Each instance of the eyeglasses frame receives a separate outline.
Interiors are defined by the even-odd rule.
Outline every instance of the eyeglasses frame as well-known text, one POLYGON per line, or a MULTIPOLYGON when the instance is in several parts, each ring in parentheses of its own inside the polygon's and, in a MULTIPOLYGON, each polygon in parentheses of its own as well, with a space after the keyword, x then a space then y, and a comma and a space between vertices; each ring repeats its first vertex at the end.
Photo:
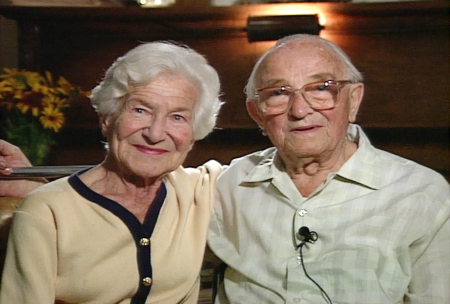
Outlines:
POLYGON ((270 115, 278 115, 284 113, 290 109, 295 99, 295 93, 300 92, 302 96, 306 102, 312 109, 317 110, 328 110, 334 108, 338 103, 340 99, 340 94, 342 87, 348 84, 352 84, 354 82, 350 80, 327 80, 323 81, 317 81, 306 84, 299 89, 295 89, 288 85, 284 85, 280 86, 281 85, 270 86, 258 89, 255 90, 255 97, 253 101, 255 105, 262 113, 266 113, 268 111, 263 109, 260 105, 259 98, 259 92, 266 89, 275 88, 279 88, 282 90, 286 90, 286 88, 290 88, 294 91, 293 98, 290 99, 288 104, 285 110, 281 112, 274 113, 270 113, 270 115), (336 100, 333 105, 334 106, 322 108, 313 107, 304 95, 303 92, 304 88, 310 85, 317 84, 322 83, 326 86, 329 86, 331 82, 336 84, 338 89, 336 100))

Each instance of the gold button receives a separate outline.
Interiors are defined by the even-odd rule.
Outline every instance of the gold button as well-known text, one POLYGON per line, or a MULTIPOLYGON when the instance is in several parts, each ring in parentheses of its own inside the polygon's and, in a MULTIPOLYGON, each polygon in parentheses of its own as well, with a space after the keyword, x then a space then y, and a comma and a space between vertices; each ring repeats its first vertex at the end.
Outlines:
POLYGON ((141 238, 140 241, 140 245, 143 246, 149 246, 150 242, 151 241, 147 238, 141 238))
POLYGON ((151 286, 152 284, 152 279, 150 277, 146 277, 142 280, 144 281, 142 282, 144 286, 151 286))

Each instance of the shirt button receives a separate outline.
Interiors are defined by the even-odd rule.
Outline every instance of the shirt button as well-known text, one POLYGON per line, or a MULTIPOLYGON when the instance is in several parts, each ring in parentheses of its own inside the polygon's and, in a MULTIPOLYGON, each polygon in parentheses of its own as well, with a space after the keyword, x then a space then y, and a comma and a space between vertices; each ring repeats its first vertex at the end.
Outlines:
POLYGON ((304 217, 307 213, 308 212, 304 209, 301 210, 297 213, 302 217, 304 217))
POLYGON ((142 246, 149 246, 150 242, 151 241, 147 238, 141 238, 139 244, 142 246))
POLYGON ((142 284, 145 286, 151 286, 152 284, 152 279, 149 277, 145 277, 144 279, 143 277, 142 284))

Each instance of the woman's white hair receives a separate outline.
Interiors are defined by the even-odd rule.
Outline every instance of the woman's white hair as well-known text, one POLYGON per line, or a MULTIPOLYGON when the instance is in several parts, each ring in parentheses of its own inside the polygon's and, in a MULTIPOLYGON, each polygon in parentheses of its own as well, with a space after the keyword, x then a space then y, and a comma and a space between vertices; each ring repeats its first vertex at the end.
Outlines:
POLYGON ((174 43, 161 41, 144 43, 136 47, 117 59, 106 72, 105 76, 101 83, 93 89, 90 99, 93 106, 100 115, 106 117, 118 114, 124 97, 128 94, 130 85, 146 85, 163 74, 175 74, 184 77, 197 88, 198 94, 194 109, 193 122, 193 140, 200 140, 207 136, 214 128, 219 111, 223 103, 219 100, 220 90, 220 83, 218 73, 207 61, 202 55, 184 45, 178 45, 174 43))
POLYGON ((244 90, 247 96, 247 100, 255 99, 256 89, 257 91, 256 82, 259 75, 261 65, 267 57, 269 55, 281 47, 293 41, 306 41, 319 42, 333 54, 344 69, 347 79, 355 83, 364 81, 362 75, 353 64, 347 54, 337 45, 316 35, 302 34, 294 34, 296 35, 287 36, 277 41, 277 43, 259 58, 253 69, 246 86, 244 90))

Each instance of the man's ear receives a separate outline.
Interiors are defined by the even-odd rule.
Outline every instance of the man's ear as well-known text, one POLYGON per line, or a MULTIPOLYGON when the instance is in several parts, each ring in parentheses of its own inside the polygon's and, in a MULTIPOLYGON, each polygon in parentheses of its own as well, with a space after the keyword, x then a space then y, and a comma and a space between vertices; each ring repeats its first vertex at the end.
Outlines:
POLYGON ((260 128, 264 130, 262 122, 262 119, 258 110, 255 105, 253 100, 249 99, 247 99, 246 104, 247 110, 252 119, 257 123, 260 128))
POLYGON ((357 83, 355 84, 351 84, 349 95, 349 104, 350 102, 349 108, 348 119, 349 123, 352 123, 356 121, 356 117, 364 94, 364 84, 362 83, 357 83))

